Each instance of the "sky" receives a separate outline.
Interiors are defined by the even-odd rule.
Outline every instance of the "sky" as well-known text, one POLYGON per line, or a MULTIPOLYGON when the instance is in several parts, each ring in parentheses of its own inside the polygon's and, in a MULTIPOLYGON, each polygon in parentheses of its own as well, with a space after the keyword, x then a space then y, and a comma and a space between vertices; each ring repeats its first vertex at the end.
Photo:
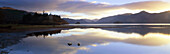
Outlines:
POLYGON ((170 0, 0 0, 0 6, 5 6, 14 8, 28 11, 33 12, 37 12, 42 13, 44 9, 47 13, 55 14, 60 15, 64 18, 79 19, 99 19, 105 17, 117 15, 121 14, 130 13, 137 13, 144 10, 145 11, 152 13, 157 13, 166 11, 170 10, 170 0))

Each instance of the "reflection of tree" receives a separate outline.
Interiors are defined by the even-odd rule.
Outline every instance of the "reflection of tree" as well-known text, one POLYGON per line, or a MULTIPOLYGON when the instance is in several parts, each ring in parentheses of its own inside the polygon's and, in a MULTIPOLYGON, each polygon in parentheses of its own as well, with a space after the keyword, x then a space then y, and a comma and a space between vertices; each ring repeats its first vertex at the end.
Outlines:
POLYGON ((3 54, 8 54, 10 52, 2 51, 0 53, 3 54))
POLYGON ((117 22, 113 22, 116 23, 123 23, 119 21, 115 21, 117 22))
POLYGON ((80 22, 76 22, 75 24, 80 24, 80 22))
POLYGON ((0 36, 0 49, 3 49, 9 46, 15 45, 16 44, 20 42, 21 42, 22 39, 27 37, 34 36, 38 36, 36 37, 40 36, 43 36, 44 38, 49 35, 56 34, 61 32, 61 30, 53 30, 55 31, 50 31, 38 32, 27 34, 28 35, 24 37, 22 36, 23 37, 19 36, 0 36))
POLYGON ((36 32, 28 34, 26 35, 29 36, 34 36, 38 37, 39 36, 43 36, 44 38, 49 35, 56 34, 61 32, 61 30, 56 30, 52 31, 48 31, 40 32, 36 32))
POLYGON ((11 37, 7 36, 9 37, 4 36, 0 38, 0 48, 2 49, 7 47, 8 46, 12 46, 10 45, 16 44, 21 41, 18 41, 22 38, 11 37))

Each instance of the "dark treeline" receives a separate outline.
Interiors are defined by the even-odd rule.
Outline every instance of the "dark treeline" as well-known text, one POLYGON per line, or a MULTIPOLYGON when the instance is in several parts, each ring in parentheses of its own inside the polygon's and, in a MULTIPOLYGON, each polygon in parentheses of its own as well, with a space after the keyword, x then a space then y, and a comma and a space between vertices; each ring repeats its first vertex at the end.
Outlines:
POLYGON ((23 16, 23 18, 22 23, 25 24, 31 24, 42 25, 46 24, 44 25, 52 25, 50 24, 56 25, 67 24, 67 22, 65 20, 61 19, 62 18, 58 15, 53 15, 49 14, 51 15, 45 14, 31 13, 29 13, 23 16))
POLYGON ((4 17, 5 16, 1 13, 3 12, 0 12, 0 23, 3 23, 4 17))
POLYGON ((52 25, 56 24, 54 25, 68 24, 65 20, 61 19, 62 18, 58 15, 51 15, 50 13, 50 15, 46 13, 41 14, 41 13, 28 12, 21 10, 14 9, 9 7, 0 7, 0 24, 24 24, 39 25, 52 25))

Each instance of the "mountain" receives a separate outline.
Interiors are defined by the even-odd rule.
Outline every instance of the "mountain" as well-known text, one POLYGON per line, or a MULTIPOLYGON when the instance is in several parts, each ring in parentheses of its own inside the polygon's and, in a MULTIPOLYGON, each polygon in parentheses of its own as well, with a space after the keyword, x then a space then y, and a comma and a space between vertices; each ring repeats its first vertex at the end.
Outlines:
POLYGON ((63 18, 64 20, 71 24, 76 24, 74 23, 80 22, 80 24, 85 24, 94 23, 95 21, 95 20, 83 19, 75 19, 63 18))
POLYGON ((101 19, 96 22, 100 23, 119 23, 117 22, 122 23, 170 23, 170 11, 163 12, 159 13, 149 13, 145 11, 141 11, 141 12, 135 14, 131 14, 131 13, 119 15, 106 17, 101 19))
POLYGON ((9 7, 0 7, 0 24, 45 24, 43 25, 49 24, 47 25, 52 24, 58 24, 56 25, 64 24, 68 24, 65 20, 61 19, 62 18, 58 15, 50 15, 43 13, 43 14, 31 12, 23 11, 25 10, 20 10, 9 7))

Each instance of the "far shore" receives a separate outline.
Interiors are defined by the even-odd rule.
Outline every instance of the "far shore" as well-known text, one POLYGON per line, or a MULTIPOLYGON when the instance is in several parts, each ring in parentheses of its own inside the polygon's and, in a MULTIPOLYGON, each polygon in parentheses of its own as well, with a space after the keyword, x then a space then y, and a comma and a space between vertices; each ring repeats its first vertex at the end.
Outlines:
POLYGON ((87 26, 73 25, 28 25, 14 24, 0 24, 0 33, 5 33, 16 32, 31 31, 44 30, 56 28, 55 29, 61 28, 65 29, 78 28, 130 28, 128 27, 139 28, 152 27, 156 28, 154 27, 158 28, 162 27, 166 27, 170 28, 170 25, 144 25, 146 26, 138 25, 130 25, 116 26, 87 26))
POLYGON ((14 32, 18 32, 27 31, 31 31, 42 30, 46 29, 59 28, 122 28, 120 27, 106 27, 92 26, 77 26, 63 25, 18 25, 10 24, 4 25, 0 24, 0 33, 4 33, 5 31, 5 33, 14 32))

